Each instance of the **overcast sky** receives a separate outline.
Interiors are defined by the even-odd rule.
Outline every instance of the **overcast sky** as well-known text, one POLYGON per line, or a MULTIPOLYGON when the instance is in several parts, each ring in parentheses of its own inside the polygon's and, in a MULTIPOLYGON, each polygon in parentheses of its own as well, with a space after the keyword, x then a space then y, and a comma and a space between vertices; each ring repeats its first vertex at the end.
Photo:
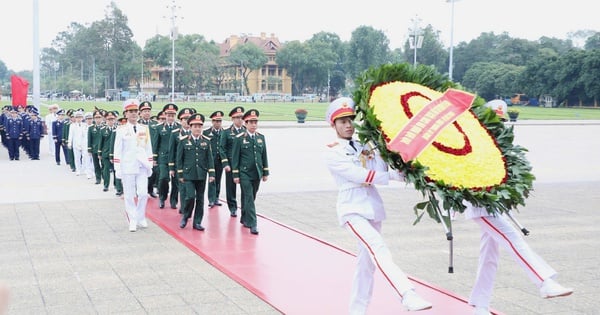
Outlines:
MULTIPOLYGON (((127 17, 136 42, 143 47, 146 40, 156 34, 167 35, 170 28, 171 4, 176 3, 176 23, 181 34, 199 34, 210 40, 221 42, 231 35, 273 33, 283 42, 295 40, 304 41, 320 31, 336 33, 345 41, 350 39, 352 31, 363 24, 385 32, 393 49, 402 46, 416 17, 420 20, 421 27, 430 24, 439 31, 441 39, 448 48, 450 41, 452 13, 450 0, 378 0, 356 1, 318 0, 286 1, 276 0, 237 0, 221 1, 179 0, 113 0, 127 17)), ((587 0, 553 1, 535 0, 454 0, 454 44, 475 38, 483 32, 506 33, 513 37, 535 40, 542 36, 566 39, 569 32, 587 29, 600 31, 600 19, 596 10, 592 6, 594 2, 587 0)), ((3 31, 0 36, 0 58, 10 70, 20 71, 33 69, 33 0, 11 1, 10 9, 5 6, 2 12, 3 31)), ((111 1, 103 0, 39 0, 39 28, 40 48, 49 47, 52 40, 72 22, 84 24, 103 19, 106 6, 111 1)))

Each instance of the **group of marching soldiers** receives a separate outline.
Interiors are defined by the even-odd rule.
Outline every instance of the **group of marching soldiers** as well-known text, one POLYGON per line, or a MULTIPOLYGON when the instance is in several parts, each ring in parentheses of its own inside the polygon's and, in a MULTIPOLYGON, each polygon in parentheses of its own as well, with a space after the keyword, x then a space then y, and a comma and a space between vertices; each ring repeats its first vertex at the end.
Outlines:
POLYGON ((24 151, 31 160, 40 160, 40 142, 47 131, 45 122, 40 117, 38 109, 32 105, 22 106, 15 106, 7 105, 2 108, 0 115, 0 140, 4 146, 8 151, 10 161, 16 160, 20 160, 20 148, 24 151))
MULTIPOLYGON (((147 193, 151 198, 158 198, 159 208, 164 209, 166 205, 173 209, 179 209, 181 216, 180 228, 185 228, 193 212, 193 229, 204 230, 201 224, 203 213, 204 192, 207 185, 208 208, 222 205, 219 199, 223 171, 225 171, 225 184, 227 204, 231 217, 237 217, 238 202, 236 185, 240 185, 242 198, 241 203, 242 208, 240 222, 254 234, 258 234, 254 201, 260 180, 265 181, 269 173, 264 135, 252 130, 251 134, 244 125, 247 121, 255 130, 259 112, 254 109, 245 112, 243 107, 237 105, 228 113, 233 123, 228 128, 222 128, 222 122, 225 115, 222 111, 214 111, 209 117, 212 125, 207 128, 202 127, 205 117, 190 107, 180 109, 173 103, 166 104, 157 115, 152 116, 152 104, 147 101, 139 103, 139 119, 136 123, 148 126, 152 148, 153 160, 152 172, 148 178, 147 193), (192 129, 190 123, 200 125, 201 133, 198 146, 205 150, 193 151, 185 150, 194 147, 192 129), (187 176, 195 172, 199 174, 204 171, 195 168, 202 168, 206 170, 200 184, 187 176), (207 159, 198 162, 198 155, 209 154, 207 159), (213 180, 206 180, 206 175, 213 180)), ((103 184, 103 191, 108 191, 112 181, 117 197, 124 194, 122 181, 115 174, 114 154, 116 137, 118 128, 127 124, 127 118, 121 117, 118 112, 96 109, 92 112, 83 113, 83 109, 65 111, 61 109, 57 113, 57 119, 52 124, 55 147, 55 156, 57 165, 61 165, 61 152, 72 171, 79 175, 86 174, 88 179, 95 178, 95 184, 103 184)))

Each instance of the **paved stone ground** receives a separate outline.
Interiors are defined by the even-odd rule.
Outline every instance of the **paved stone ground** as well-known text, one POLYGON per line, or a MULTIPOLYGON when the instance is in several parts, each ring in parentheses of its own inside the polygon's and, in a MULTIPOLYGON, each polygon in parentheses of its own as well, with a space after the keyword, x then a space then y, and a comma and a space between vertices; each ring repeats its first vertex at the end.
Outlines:
MULTIPOLYGON (((77 177, 64 166, 57 166, 46 152, 41 161, 9 162, 5 150, 0 150, 0 249, 0 281, 9 287, 11 295, 8 314, 275 314, 280 313, 207 263, 152 223, 147 229, 132 233, 127 231, 121 200, 83 177, 77 177)), ((599 281, 600 241, 597 236, 600 222, 596 213, 600 209, 599 124, 564 123, 560 125, 515 123, 516 141, 531 150, 529 157, 538 178, 533 195, 517 217, 532 233, 527 238, 529 245, 559 272, 558 280, 565 285, 575 287, 575 294, 566 298, 544 300, 538 297, 538 291, 506 253, 502 253, 492 306, 506 314, 600 314, 599 281)), ((322 163, 321 148, 331 137, 331 130, 321 123, 293 124, 264 122, 262 131, 267 135, 272 176, 261 187, 258 200, 258 212, 329 242, 351 250, 356 246, 344 229, 337 227, 335 215, 335 187, 322 163)), ((388 219, 384 225, 384 233, 396 261, 406 273, 465 297, 469 294, 476 272, 479 232, 474 223, 460 218, 454 222, 454 274, 447 274, 449 248, 441 226, 428 219, 413 226, 412 206, 421 196, 411 188, 396 183, 380 190, 387 205, 388 219)))

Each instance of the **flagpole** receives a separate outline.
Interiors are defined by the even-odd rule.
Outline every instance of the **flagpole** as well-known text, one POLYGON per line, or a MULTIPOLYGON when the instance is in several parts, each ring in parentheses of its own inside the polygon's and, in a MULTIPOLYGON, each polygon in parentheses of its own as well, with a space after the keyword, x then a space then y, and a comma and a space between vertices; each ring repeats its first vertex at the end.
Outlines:
POLYGON ((38 109, 40 109, 40 64, 39 41, 39 0, 33 0, 33 105, 38 109))

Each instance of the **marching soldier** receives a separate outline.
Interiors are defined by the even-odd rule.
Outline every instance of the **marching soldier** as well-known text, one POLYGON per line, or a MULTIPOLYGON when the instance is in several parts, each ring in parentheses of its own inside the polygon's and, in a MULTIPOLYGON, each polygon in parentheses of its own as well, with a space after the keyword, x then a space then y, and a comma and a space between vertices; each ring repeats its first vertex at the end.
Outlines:
POLYGON ((219 201, 222 174, 223 170, 223 165, 221 161, 220 142, 220 135, 223 131, 222 126, 222 121, 224 114, 222 111, 215 111, 210 116, 212 123, 211 127, 203 131, 203 135, 210 138, 211 149, 215 167, 215 180, 211 183, 208 184, 208 207, 219 206, 223 205, 219 201))
MULTIPOLYGON (((110 184, 110 176, 114 171, 113 158, 114 138, 116 134, 116 130, 117 126, 116 121, 118 113, 111 111, 107 111, 104 116, 105 116, 106 123, 100 130, 100 139, 98 147, 98 155, 102 162, 102 169, 103 191, 107 192, 110 184)), ((117 187, 116 180, 112 182, 116 190, 117 187)))
POLYGON ((93 124, 88 127, 88 151, 91 155, 95 179, 96 179, 95 184, 100 184, 102 177, 102 171, 100 151, 101 134, 101 130, 104 126, 104 117, 103 110, 95 110, 93 113, 93 124))
POLYGON ((23 125, 23 121, 17 112, 16 108, 12 107, 10 111, 10 116, 5 119, 4 125, 4 129, 6 133, 6 138, 8 151, 10 160, 20 160, 20 150, 19 152, 20 142, 24 134, 23 125))
POLYGON ((232 124, 229 128, 225 129, 221 132, 219 153, 220 151, 222 165, 226 176, 226 198, 231 217, 237 217, 237 191, 236 183, 234 183, 233 176, 231 169, 232 152, 233 144, 237 135, 245 131, 245 127, 243 125, 244 108, 240 106, 236 106, 229 112, 229 116, 232 120, 232 124))
POLYGON ((246 126, 246 131, 237 135, 232 150, 232 160, 231 165, 233 177, 236 184, 240 184, 242 200, 242 216, 241 220, 244 227, 250 228, 252 234, 258 234, 255 204, 255 200, 259 187, 261 181, 267 181, 269 174, 266 143, 264 135, 257 132, 259 112, 255 109, 250 109, 242 116, 246 126))
POLYGON ((170 176, 169 167, 169 155, 171 134, 174 129, 180 128, 181 124, 175 121, 175 115, 177 114, 178 108, 175 104, 170 103, 163 106, 163 111, 166 115, 166 119, 164 123, 156 125, 155 141, 152 142, 154 159, 159 171, 158 180, 159 208, 164 208, 166 199, 169 194, 170 204, 172 209, 177 209, 178 187, 175 178, 170 176))
MULTIPOLYGON (((140 113, 140 118, 138 123, 146 125, 150 128, 151 139, 153 139, 154 130, 153 126, 157 123, 155 120, 151 119, 151 115, 152 105, 149 101, 144 101, 140 103, 139 109, 140 113)), ((157 169, 153 168, 152 174, 148 180, 148 193, 150 197, 154 198, 158 197, 154 190, 157 174, 157 169)))
POLYGON ((61 165, 61 160, 60 155, 62 150, 64 158, 65 163, 68 163, 68 149, 66 143, 63 142, 62 136, 64 127, 66 123, 65 116, 65 109, 61 109, 56 112, 56 120, 53 121, 51 127, 52 131, 52 135, 55 148, 54 153, 55 151, 55 160, 57 165, 61 165))
POLYGON ((40 143, 41 139, 44 135, 45 123, 39 116, 39 111, 36 107, 32 107, 30 111, 30 117, 26 132, 29 146, 29 154, 31 160, 39 160, 40 150, 40 143))
POLYGON ((72 172, 76 171, 74 156, 74 152, 72 147, 69 142, 70 128, 74 122, 74 110, 68 109, 66 113, 67 118, 63 127, 62 142, 67 148, 68 153, 66 162, 70 167, 72 172))
MULTIPOLYGON (((174 178, 177 183, 177 187, 179 195, 179 200, 182 201, 185 194, 184 190, 186 186, 182 185, 179 185, 179 174, 177 174, 175 165, 177 148, 180 142, 191 133, 190 127, 187 122, 188 118, 195 113, 195 110, 191 108, 184 108, 178 112, 178 116, 177 116, 180 123, 180 127, 172 130, 171 137, 169 141, 170 145, 169 152, 169 177, 174 178)), ((180 205, 180 209, 179 212, 182 213, 183 205, 180 205)))
POLYGON ((180 224, 180 229, 185 227, 194 210, 193 221, 193 229, 201 231, 206 230, 201 224, 204 212, 203 205, 207 173, 209 182, 214 181, 214 166, 210 144, 210 139, 202 134, 202 128, 204 121, 204 115, 196 113, 189 117, 188 123, 191 127, 191 134, 185 136, 181 141, 177 147, 176 160, 177 171, 180 182, 184 187, 185 196, 182 196, 182 214, 180 224))
POLYGON ((144 229, 148 226, 145 214, 148 197, 147 192, 147 181, 152 169, 152 160, 153 162, 151 142, 148 127, 137 123, 138 119, 138 109, 139 105, 136 99, 126 100, 123 106, 127 119, 127 123, 116 130, 113 158, 115 171, 115 177, 122 179, 125 205, 129 221, 129 232, 135 232, 138 225, 144 229), (135 199, 137 195, 137 203, 135 199))

